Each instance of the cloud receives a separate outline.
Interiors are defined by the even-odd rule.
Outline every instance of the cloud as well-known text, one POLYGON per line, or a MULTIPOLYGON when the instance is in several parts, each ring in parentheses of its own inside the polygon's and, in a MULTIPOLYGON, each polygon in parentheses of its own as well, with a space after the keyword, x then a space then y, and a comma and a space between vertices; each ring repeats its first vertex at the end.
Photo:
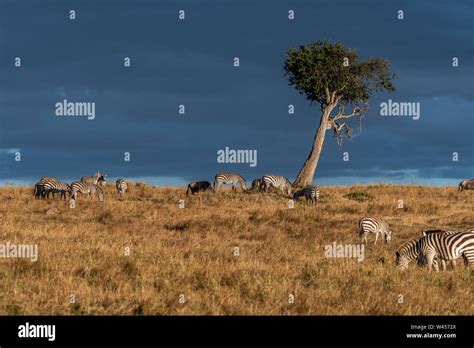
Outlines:
POLYGON ((112 7, 92 1, 51 3, 46 7, 33 6, 33 2, 3 2, 0 14, 0 47, 5 54, 0 56, 0 149, 22 148, 22 165, 13 164, 1 153, 0 180, 21 178, 26 181, 48 175, 74 179, 100 168, 113 176, 154 178, 165 177, 178 182, 194 179, 210 179, 219 170, 235 170, 251 178, 274 172, 294 178, 308 153, 320 115, 318 106, 312 106, 288 84, 282 66, 288 48, 323 38, 338 40, 359 50, 362 57, 380 56, 388 58, 397 77, 395 94, 375 94, 361 132, 338 148, 329 131, 315 179, 330 183, 359 178, 397 180, 448 180, 472 176, 473 168, 473 60, 472 37, 473 3, 468 1, 434 4, 428 1, 387 4, 369 0, 360 2, 346 1, 295 2, 211 1, 139 1, 132 7, 128 1, 116 1, 112 7), (96 120, 59 118, 54 115, 54 104, 62 99, 96 102, 96 120), (254 169, 244 165, 219 165, 216 160, 216 150, 226 147, 258 150, 258 166, 254 169), (421 120, 380 117, 379 103, 388 100, 421 103, 421 120), (68 21, 65 8, 77 8, 77 21, 68 21), (186 22, 177 21, 177 8, 186 8, 186 22), (11 63, 16 56, 22 57, 22 67, 16 70, 11 63), (295 21, 287 20, 287 11, 291 8, 297 12, 295 21), (405 11, 405 20, 398 21, 395 14, 400 7, 405 11), (122 161, 125 150, 133 154, 130 164, 122 161), (133 66, 124 69, 122 59, 129 56, 133 66), (233 68, 232 59, 238 56, 242 67, 233 68), (451 67, 453 56, 459 57, 460 67, 451 67), (295 105, 296 115, 288 115, 288 104, 295 105), (180 103, 186 106, 186 115, 177 114, 180 103), (459 162, 452 162, 452 152, 459 153, 459 162), (350 161, 344 162, 341 155, 349 151, 350 161))

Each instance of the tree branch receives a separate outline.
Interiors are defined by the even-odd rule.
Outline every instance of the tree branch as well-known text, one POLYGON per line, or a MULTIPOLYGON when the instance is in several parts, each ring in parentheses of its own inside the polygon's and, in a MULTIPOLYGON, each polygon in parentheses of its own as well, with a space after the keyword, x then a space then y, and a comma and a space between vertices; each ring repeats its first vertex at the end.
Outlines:
POLYGON ((334 121, 343 119, 343 120, 358 116, 362 116, 362 115, 365 111, 366 110, 359 107, 355 107, 352 112, 351 114, 346 115, 342 114, 344 113, 344 106, 341 104, 339 107, 339 111, 337 115, 333 117, 334 121))
POLYGON ((325 86, 326 100, 327 104, 329 105, 331 102, 331 96, 328 86, 325 86))

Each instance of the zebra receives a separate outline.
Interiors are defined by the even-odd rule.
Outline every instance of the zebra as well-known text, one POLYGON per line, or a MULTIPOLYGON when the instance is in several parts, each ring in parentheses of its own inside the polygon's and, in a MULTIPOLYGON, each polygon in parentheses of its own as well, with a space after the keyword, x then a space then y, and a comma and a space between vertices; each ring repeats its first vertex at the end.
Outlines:
POLYGON ((70 194, 70 200, 76 200, 76 197, 77 193, 87 194, 89 196, 96 194, 98 195, 98 199, 102 202, 104 199, 104 192, 102 188, 98 185, 90 183, 82 182, 76 182, 78 181, 74 182, 69 186, 71 187, 70 194))
POLYGON ((60 193, 60 199, 64 198, 66 201, 66 192, 70 192, 70 187, 67 183, 58 181, 45 181, 43 184, 43 195, 45 195, 48 199, 50 191, 53 195, 53 199, 55 193, 60 193))
MULTIPOLYGON (((44 184, 48 182, 57 182, 58 180, 54 178, 48 177, 43 177, 35 184, 33 194, 36 199, 42 198, 44 199, 45 197, 44 184)), ((53 196, 54 198, 54 194, 53 192, 53 196)), ((49 194, 48 197, 49 199, 49 194)))
POLYGON ((117 180, 116 181, 116 187, 117 191, 121 197, 122 196, 123 196, 128 188, 128 186, 125 180, 123 179, 119 179, 117 180))
POLYGON ((474 179, 469 179, 471 180, 464 180, 461 182, 460 182, 458 187, 460 192, 461 192, 464 190, 474 190, 474 179))
POLYGON ((196 182, 192 182, 189 184, 188 185, 186 193, 187 196, 189 193, 190 190, 192 195, 193 194, 197 192, 209 190, 213 190, 212 186, 211 185, 208 181, 200 181, 196 182))
POLYGON ((241 175, 234 173, 222 173, 222 172, 215 175, 214 186, 214 191, 218 191, 222 184, 232 184, 232 190, 235 190, 235 184, 239 183, 241 187, 242 191, 244 191, 248 190, 248 185, 246 181, 241 175))
POLYGON ((468 231, 441 233, 431 233, 417 240, 412 241, 403 246, 400 250, 396 252, 396 263, 398 268, 403 269, 407 268, 410 261, 416 258, 423 260, 423 263, 427 263, 431 272, 433 265, 437 272, 439 267, 433 258, 438 257, 442 260, 452 262, 453 268, 455 268, 455 260, 462 257, 465 259, 466 264, 474 264, 474 231, 470 230, 468 231))
POLYGON ((384 238, 384 241, 386 244, 390 242, 392 233, 388 225, 384 220, 370 217, 365 217, 359 220, 359 235, 364 243, 367 244, 367 233, 375 233, 375 238, 374 245, 377 242, 379 233, 381 233, 384 238))
POLYGON ((96 172, 93 176, 84 176, 81 178, 81 182, 87 183, 91 183, 97 185, 101 185, 106 183, 106 174, 101 174, 100 172, 96 172))
POLYGON ((308 187, 294 193, 293 198, 297 199, 304 196, 306 199, 306 201, 311 201, 312 205, 313 204, 319 200, 320 192, 319 188, 314 188, 308 187))
POLYGON ((290 196, 292 192, 292 185, 291 183, 286 177, 273 175, 264 175, 261 180, 262 180, 262 187, 265 192, 268 192, 269 188, 272 187, 279 189, 280 189, 282 194, 283 194, 285 189, 287 193, 290 196))

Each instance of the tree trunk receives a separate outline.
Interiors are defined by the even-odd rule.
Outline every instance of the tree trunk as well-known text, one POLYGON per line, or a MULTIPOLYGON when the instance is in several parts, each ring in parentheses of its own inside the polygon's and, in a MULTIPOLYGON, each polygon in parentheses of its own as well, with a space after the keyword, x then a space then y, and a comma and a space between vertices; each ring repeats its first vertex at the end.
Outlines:
POLYGON ((312 183, 313 178, 322 150, 328 125, 329 124, 328 120, 331 112, 335 106, 330 105, 325 108, 321 117, 320 124, 316 133, 314 137, 311 151, 308 157, 302 167, 294 183, 294 186, 305 186, 312 183))

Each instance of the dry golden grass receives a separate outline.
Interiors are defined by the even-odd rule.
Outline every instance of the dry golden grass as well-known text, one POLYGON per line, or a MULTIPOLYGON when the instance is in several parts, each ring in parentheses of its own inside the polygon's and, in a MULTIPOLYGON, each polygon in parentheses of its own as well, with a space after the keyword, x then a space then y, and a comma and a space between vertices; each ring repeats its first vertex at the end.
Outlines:
POLYGON ((233 315, 239 314, 262 315, 418 315, 436 315, 473 314, 473 270, 460 267, 456 270, 437 273, 411 266, 408 272, 399 272, 394 265, 394 253, 404 243, 420 235, 420 229, 444 227, 453 229, 474 228, 473 192, 460 193, 454 188, 382 185, 343 187, 323 187, 321 200, 315 207, 299 201, 292 210, 287 208, 287 198, 275 194, 245 193, 227 191, 217 194, 203 193, 186 198, 184 188, 155 188, 142 184, 132 184, 126 197, 119 200, 112 186, 106 188, 106 200, 103 204, 80 196, 75 209, 70 209, 67 203, 58 199, 45 201, 32 199, 32 188, 0 187, 0 243, 39 244, 39 258, 36 263, 26 259, 0 259, 0 314, 125 314, 148 315, 194 314, 233 315), (358 243, 357 222, 365 214, 386 218, 393 231, 393 243, 373 245, 373 236, 369 236, 369 245, 365 251, 365 260, 359 263, 354 259, 327 259, 324 255, 323 245, 334 243, 358 243), (354 191, 365 191, 375 197, 373 201, 359 202, 347 199, 343 196, 354 191), (408 211, 395 211, 398 198, 403 200, 408 211), (179 209, 178 200, 185 198, 185 209, 179 209), (295 295, 294 304, 288 301, 290 293, 295 295), (240 248, 240 256, 234 256, 235 247, 240 248), (130 247, 130 256, 125 256, 125 247, 130 247), (76 299, 76 303, 69 303, 72 293, 76 299), (184 303, 180 303, 180 294, 184 294, 184 303), (399 295, 403 295, 403 303, 398 303, 399 295))

